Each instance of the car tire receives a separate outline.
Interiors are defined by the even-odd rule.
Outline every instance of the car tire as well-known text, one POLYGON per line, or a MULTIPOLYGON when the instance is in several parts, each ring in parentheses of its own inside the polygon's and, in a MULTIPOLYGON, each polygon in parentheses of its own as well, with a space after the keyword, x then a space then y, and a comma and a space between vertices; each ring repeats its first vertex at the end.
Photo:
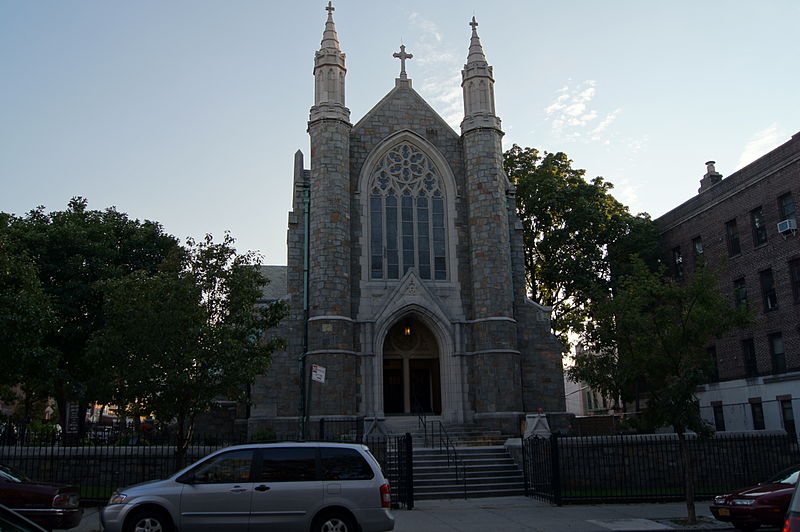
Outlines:
POLYGON ((341 511, 333 511, 323 513, 316 517, 312 525, 311 532, 357 532, 357 528, 355 522, 351 516, 341 511))
POLYGON ((163 511, 155 509, 149 509, 145 508, 134 512, 126 521, 124 532, 173 532, 173 526, 167 514, 163 511))

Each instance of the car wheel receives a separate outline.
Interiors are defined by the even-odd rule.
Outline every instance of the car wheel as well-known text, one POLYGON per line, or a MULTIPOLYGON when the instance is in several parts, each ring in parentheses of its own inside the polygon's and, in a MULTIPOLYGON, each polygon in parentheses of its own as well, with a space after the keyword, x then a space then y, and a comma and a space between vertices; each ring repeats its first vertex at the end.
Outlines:
POLYGON ((356 532, 357 529, 354 520, 348 515, 341 512, 329 512, 319 515, 314 521, 312 528, 312 532, 356 532))
POLYGON ((153 509, 143 509, 133 513, 126 522, 126 526, 123 532, 173 532, 173 527, 168 517, 164 512, 153 509))

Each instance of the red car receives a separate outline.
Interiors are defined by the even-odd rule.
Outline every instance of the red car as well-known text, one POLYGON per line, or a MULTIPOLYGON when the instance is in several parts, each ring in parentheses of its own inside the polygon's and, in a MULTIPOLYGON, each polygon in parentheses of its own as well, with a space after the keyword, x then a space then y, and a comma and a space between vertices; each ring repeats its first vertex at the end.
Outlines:
POLYGON ((782 471, 768 480, 758 485, 715 497, 710 507, 711 512, 717 520, 728 522, 738 529, 744 531, 753 531, 763 524, 778 527, 783 526, 786 513, 800 473, 800 463, 782 471))
POLYGON ((0 503, 13 510, 48 530, 73 528, 79 526, 84 510, 80 507, 80 493, 77 487, 34 482, 10 467, 0 465, 0 503))

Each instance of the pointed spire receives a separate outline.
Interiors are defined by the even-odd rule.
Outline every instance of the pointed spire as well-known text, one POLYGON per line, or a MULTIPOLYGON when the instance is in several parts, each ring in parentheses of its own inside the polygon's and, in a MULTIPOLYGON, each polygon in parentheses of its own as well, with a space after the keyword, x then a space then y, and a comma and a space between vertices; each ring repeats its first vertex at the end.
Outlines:
POLYGON ((323 38, 321 42, 321 50, 334 50, 339 51, 340 47, 335 25, 333 18, 333 11, 336 9, 332 6, 332 2, 329 0, 327 7, 325 8, 328 12, 327 20, 325 25, 325 29, 323 33, 323 38))
POLYGON ((500 120, 495 114, 494 83, 493 70, 487 61, 477 31, 478 23, 473 15, 470 24, 472 31, 467 61, 462 72, 462 84, 464 103, 464 119, 461 125, 462 133, 477 129, 495 129, 500 131, 500 120))
POLYGON ((472 27, 472 32, 468 56, 467 60, 467 64, 479 64, 486 65, 487 61, 483 51, 479 37, 477 33, 477 28, 478 24, 474 15, 469 25, 472 27))
POLYGON ((331 118, 345 121, 349 121, 349 111, 345 106, 345 78, 346 74, 345 61, 345 54, 341 51, 333 16, 334 8, 330 0, 325 8, 328 13, 320 49, 315 54, 314 62, 315 94, 314 105, 311 110, 310 119, 312 121, 323 118, 331 118))

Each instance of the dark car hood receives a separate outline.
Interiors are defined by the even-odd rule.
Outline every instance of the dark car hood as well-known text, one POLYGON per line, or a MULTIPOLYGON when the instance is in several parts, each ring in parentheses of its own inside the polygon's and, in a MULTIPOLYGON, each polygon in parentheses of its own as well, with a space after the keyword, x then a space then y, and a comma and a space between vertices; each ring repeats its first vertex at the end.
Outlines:
POLYGON ((730 496, 741 496, 756 497, 768 494, 781 494, 781 492, 785 492, 790 495, 794 489, 795 486, 790 484, 764 484, 744 489, 731 492, 730 496))

